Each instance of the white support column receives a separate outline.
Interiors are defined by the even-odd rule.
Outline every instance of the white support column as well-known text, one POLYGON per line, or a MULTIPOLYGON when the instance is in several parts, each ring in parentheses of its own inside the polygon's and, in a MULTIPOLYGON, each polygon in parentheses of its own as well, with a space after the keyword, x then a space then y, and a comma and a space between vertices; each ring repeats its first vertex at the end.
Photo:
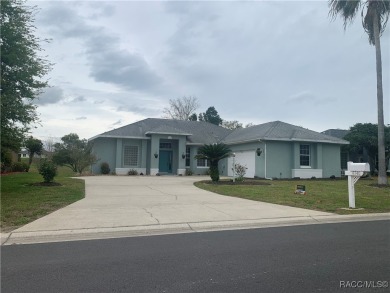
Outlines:
POLYGON ((349 208, 353 209, 357 208, 355 206, 355 190, 354 186, 355 184, 365 172, 369 171, 369 164, 365 163, 359 163, 347 162, 348 170, 344 172, 346 173, 344 174, 348 176, 348 183, 349 203, 349 208))

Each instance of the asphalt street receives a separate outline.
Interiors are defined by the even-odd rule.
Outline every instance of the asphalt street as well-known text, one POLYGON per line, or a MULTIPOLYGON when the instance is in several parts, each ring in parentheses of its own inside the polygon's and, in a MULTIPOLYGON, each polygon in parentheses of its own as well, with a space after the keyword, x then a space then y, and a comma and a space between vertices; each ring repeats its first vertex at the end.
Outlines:
POLYGON ((1 293, 14 292, 338 292, 388 292, 390 277, 390 221, 360 222, 313 225, 197 233, 66 242, 1 246, 1 293))

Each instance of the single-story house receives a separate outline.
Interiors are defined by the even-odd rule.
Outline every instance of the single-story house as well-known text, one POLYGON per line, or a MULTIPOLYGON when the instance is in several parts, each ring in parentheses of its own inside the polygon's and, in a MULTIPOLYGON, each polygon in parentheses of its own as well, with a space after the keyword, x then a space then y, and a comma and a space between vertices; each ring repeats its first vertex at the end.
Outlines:
POLYGON ((168 174, 185 175, 187 169, 194 174, 205 174, 209 167, 209 161, 195 159, 199 147, 205 144, 211 144, 221 142, 227 144, 234 153, 234 156, 221 160, 219 164, 221 175, 232 176, 233 161, 247 167, 245 178, 292 178, 296 177, 305 178, 327 178, 331 176, 341 177, 340 160, 340 146, 348 144, 345 140, 323 134, 279 121, 270 122, 245 128, 231 130, 202 121, 189 121, 148 118, 95 136, 90 139, 93 143, 93 151, 100 160, 92 168, 93 173, 100 173, 100 165, 103 161, 108 163, 112 171, 119 175, 123 175, 132 169, 145 175, 168 174))

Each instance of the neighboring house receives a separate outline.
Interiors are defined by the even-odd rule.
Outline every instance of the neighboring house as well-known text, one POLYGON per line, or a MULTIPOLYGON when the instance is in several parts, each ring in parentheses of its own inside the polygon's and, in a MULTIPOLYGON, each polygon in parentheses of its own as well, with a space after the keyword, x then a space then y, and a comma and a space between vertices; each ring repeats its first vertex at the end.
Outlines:
POLYGON ((29 153, 27 149, 23 147, 22 147, 19 152, 18 154, 18 158, 27 158, 29 157, 29 153))
MULTIPOLYGON (((184 175, 186 170, 190 170, 195 174, 205 174, 209 167, 209 161, 195 159, 199 147, 205 144, 211 144, 221 142, 227 144, 235 154, 234 161, 247 167, 246 177, 275 178, 291 178, 295 177, 306 178, 326 178, 333 175, 337 177, 341 177, 340 160, 340 146, 348 144, 347 141, 279 121, 272 122, 235 130, 231 130, 205 122, 161 119, 149 118, 132 124, 100 134, 90 139, 93 143, 93 150, 100 161, 92 166, 93 173, 100 173, 100 164, 105 161, 116 174, 122 175, 133 169, 139 173, 151 175, 162 174, 169 174, 184 175)), ((232 176, 233 156, 220 161, 220 169, 221 175, 232 176)))
MULTIPOLYGON (((36 154, 34 154, 34 158, 50 158, 52 156, 53 152, 48 152, 50 151, 43 150, 41 154, 40 155, 36 154)), ((18 155, 18 159, 25 158, 29 158, 29 154, 28 150, 24 147, 22 147, 19 152, 18 155)))

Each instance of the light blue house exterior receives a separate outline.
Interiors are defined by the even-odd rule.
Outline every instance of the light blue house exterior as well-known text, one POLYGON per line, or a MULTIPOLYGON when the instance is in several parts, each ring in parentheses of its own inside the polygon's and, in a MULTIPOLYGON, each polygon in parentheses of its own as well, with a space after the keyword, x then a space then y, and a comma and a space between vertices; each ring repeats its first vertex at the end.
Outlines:
POLYGON ((232 176, 233 161, 247 167, 246 177, 273 178, 291 178, 295 177, 306 178, 326 178, 332 176, 341 177, 340 158, 340 146, 348 143, 347 141, 279 121, 275 121, 246 128, 231 130, 205 122, 149 118, 132 124, 100 134, 90 139, 93 143, 93 151, 100 160, 92 168, 93 173, 100 173, 100 165, 103 161, 108 163, 112 171, 119 175, 125 175, 130 170, 135 170, 145 175, 167 174, 178 175, 185 175, 187 170, 191 170, 193 174, 204 174, 208 171, 209 163, 205 160, 195 160, 199 146, 221 142, 227 144, 235 155, 220 161, 220 169, 221 175, 232 176))

